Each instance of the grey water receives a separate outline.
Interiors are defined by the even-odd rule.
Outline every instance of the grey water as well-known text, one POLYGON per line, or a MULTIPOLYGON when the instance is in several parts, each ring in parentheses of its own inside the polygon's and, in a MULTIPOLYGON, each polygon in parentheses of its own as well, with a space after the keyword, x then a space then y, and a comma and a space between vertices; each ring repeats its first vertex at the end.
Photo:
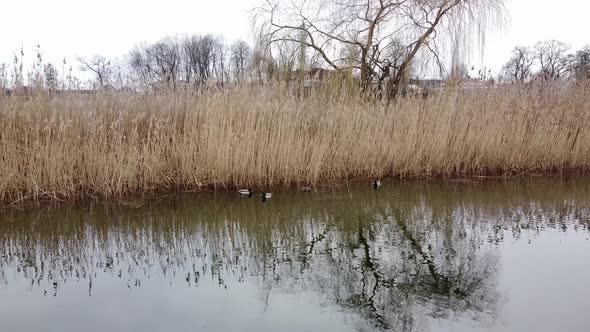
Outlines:
POLYGON ((82 206, 0 209, 0 331, 474 331, 589 331, 590 319, 590 177, 506 180, 502 181, 388 182, 375 191, 369 183, 310 192, 275 192, 267 203, 255 198, 241 198, 237 193, 189 194, 151 200, 139 200, 113 204, 95 203, 82 206))

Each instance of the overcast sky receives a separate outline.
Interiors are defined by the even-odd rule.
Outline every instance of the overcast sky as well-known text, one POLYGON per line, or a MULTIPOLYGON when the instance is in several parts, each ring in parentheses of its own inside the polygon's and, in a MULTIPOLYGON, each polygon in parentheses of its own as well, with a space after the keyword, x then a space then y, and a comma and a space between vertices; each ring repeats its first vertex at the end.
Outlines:
MULTIPOLYGON (((45 61, 51 61, 61 66, 61 60, 65 57, 71 62, 79 56, 88 56, 99 54, 109 57, 122 57, 136 44, 143 41, 154 41, 166 35, 201 34, 210 33, 224 36, 228 42, 238 39, 251 40, 250 17, 249 11, 262 0, 158 0, 103 0, 99 1, 73 0, 3 0, 0 4, 0 62, 12 63, 13 53, 18 53, 23 45, 26 55, 33 56, 37 44, 41 46, 45 61)), ((503 31, 489 34, 483 64, 496 70, 507 60, 513 47, 517 45, 529 45, 541 40, 556 39, 566 42, 576 49, 590 43, 588 16, 590 12, 590 0, 507 0, 507 7, 510 19, 503 31)), ((482 66, 477 56, 469 65, 482 66)))

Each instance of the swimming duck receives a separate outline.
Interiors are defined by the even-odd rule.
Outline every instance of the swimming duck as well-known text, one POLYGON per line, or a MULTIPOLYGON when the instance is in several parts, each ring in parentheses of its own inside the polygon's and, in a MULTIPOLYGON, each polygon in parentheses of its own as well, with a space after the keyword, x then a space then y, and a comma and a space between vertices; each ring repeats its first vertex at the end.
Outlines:
POLYGON ((261 192, 262 201, 264 202, 272 197, 272 193, 267 192, 263 192, 262 194, 261 192))
POLYGON ((381 181, 379 180, 375 180, 374 179, 373 184, 374 189, 378 189, 381 185, 381 181))
POLYGON ((304 187, 300 187, 300 190, 305 192, 309 192, 313 190, 312 189, 311 187, 303 186, 304 187))
POLYGON ((240 196, 247 197, 252 197, 253 190, 250 188, 246 189, 241 189, 237 192, 239 192, 240 196))

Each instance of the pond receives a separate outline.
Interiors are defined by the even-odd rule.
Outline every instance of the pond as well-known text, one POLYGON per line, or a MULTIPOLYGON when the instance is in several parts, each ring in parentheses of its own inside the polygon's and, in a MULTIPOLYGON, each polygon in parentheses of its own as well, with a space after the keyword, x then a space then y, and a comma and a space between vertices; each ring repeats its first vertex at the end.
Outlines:
POLYGON ((0 331, 462 331, 587 331, 590 319, 590 178, 573 177, 500 181, 389 181, 377 190, 365 184, 308 192, 289 191, 277 192, 265 203, 257 197, 241 199, 237 193, 181 194, 171 197, 112 205, 94 203, 86 206, 0 211, 0 331))

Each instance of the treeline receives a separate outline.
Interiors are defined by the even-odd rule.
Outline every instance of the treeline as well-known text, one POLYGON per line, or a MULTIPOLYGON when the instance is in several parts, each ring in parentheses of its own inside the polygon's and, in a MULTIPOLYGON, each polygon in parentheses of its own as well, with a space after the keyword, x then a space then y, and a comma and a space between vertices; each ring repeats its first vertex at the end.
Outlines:
POLYGON ((98 54, 87 58, 79 57, 72 63, 64 60, 59 69, 54 63, 44 62, 42 49, 37 47, 30 68, 23 68, 25 53, 22 49, 14 58, 12 65, 0 64, 0 88, 27 86, 33 88, 58 89, 78 89, 82 88, 99 89, 128 89, 139 90, 152 89, 164 86, 175 87, 182 85, 199 86, 205 84, 223 85, 243 81, 249 72, 251 65, 252 51, 248 43, 242 40, 226 43, 222 37, 207 34, 182 37, 165 37, 153 43, 143 43, 136 46, 121 60, 116 58, 110 59, 98 54), (76 70, 90 74, 91 79, 85 82, 76 75, 76 70))
MULTIPOLYGON (((152 91, 163 88, 199 88, 206 85, 221 87, 244 82, 255 83, 274 81, 289 82, 298 78, 301 73, 301 68, 322 67, 321 62, 309 61, 302 57, 301 50, 288 44, 274 52, 260 45, 253 48, 246 42, 241 39, 227 44, 222 37, 208 34, 180 37, 167 36, 153 43, 140 43, 130 50, 124 59, 111 59, 98 55, 88 58, 79 58, 73 63, 68 63, 65 58, 59 69, 54 63, 44 63, 41 48, 37 47, 32 65, 27 71, 23 69, 24 50, 20 51, 20 56, 15 56, 12 66, 0 63, 0 88, 27 86, 55 90, 78 89, 82 88, 145 91, 152 91), (91 74, 91 80, 84 82, 75 73, 75 68, 91 74)), ((497 77, 499 82, 542 80, 543 81, 566 80, 590 80, 590 45, 575 51, 562 41, 550 40, 541 42, 529 47, 521 46, 514 48, 511 57, 501 70, 497 77)), ((494 80, 492 73, 480 70, 479 80, 494 80)), ((473 79, 465 68, 465 75, 458 75, 466 79, 473 79)))
POLYGON ((188 36, 168 36, 152 43, 141 43, 135 46, 122 58, 108 58, 99 54, 68 61, 64 58, 60 65, 44 61, 43 53, 39 45, 35 50, 30 65, 25 66, 25 52, 23 48, 14 56, 13 64, 0 63, 0 88, 12 88, 25 87, 53 90, 96 89, 148 91, 164 88, 198 88, 206 85, 219 87, 246 82, 290 81, 295 78, 299 63, 299 52, 294 48, 285 48, 280 52, 270 52, 262 45, 253 48, 246 41, 238 40, 228 43, 220 36, 195 34, 188 36), (84 72, 87 78, 83 79, 77 73, 84 72))
POLYGON ((209 35, 194 35, 182 38, 166 37, 152 44, 145 44, 135 47, 129 54, 129 71, 139 84, 144 87, 158 85, 175 86, 179 84, 196 85, 196 86, 212 82, 221 85, 231 82, 240 81, 244 79, 250 64, 251 52, 249 45, 244 41, 239 40, 231 44, 225 44, 222 38, 209 35))
POLYGON ((533 46, 518 46, 512 51, 512 55, 508 62, 502 67, 501 77, 505 80, 526 82, 532 80, 583 80, 590 79, 590 45, 583 48, 577 51, 572 51, 568 45, 560 41, 553 40, 539 42, 533 46))

